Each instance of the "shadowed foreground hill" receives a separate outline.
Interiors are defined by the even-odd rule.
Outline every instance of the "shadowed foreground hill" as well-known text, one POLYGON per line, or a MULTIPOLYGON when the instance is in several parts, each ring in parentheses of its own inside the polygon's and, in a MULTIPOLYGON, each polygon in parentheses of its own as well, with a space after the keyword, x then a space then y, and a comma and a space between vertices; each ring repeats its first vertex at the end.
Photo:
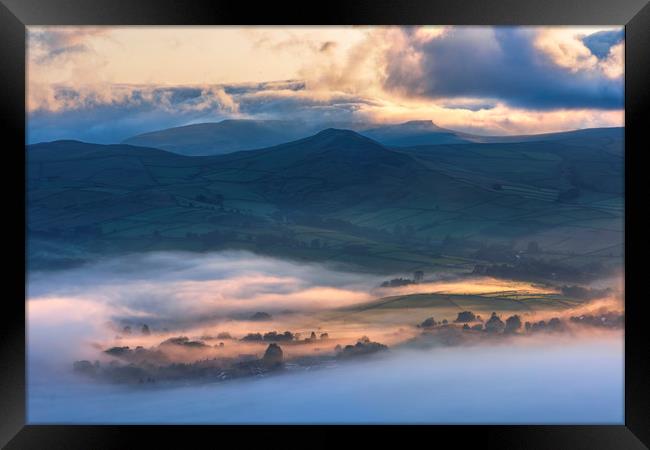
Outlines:
POLYGON ((584 139, 584 145, 561 142, 542 143, 446 145, 391 149, 353 131, 329 129, 307 138, 267 148, 206 157, 189 157, 155 149, 125 145, 97 145, 65 140, 28 146, 28 223, 32 261, 43 261, 74 249, 82 260, 84 252, 116 252, 173 249, 199 251, 238 248, 290 258, 351 263, 364 269, 385 272, 447 269, 471 271, 476 263, 516 263, 529 248, 538 258, 572 264, 619 264, 622 246, 622 143, 600 138, 584 139))

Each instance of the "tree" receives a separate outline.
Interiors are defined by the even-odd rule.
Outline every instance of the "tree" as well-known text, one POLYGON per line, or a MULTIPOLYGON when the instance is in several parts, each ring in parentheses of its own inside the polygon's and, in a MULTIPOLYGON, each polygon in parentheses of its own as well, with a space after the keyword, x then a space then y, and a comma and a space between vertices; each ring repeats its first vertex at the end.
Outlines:
POLYGON ((502 332, 505 327, 505 325, 503 321, 499 318, 495 312, 492 312, 492 314, 489 320, 485 323, 485 327, 486 331, 491 332, 502 332))
POLYGON ((436 323, 436 322, 433 317, 428 317, 430 318, 425 319, 422 323, 418 325, 418 327, 423 328, 430 328, 435 327, 436 323))
POLYGON ((453 322, 459 323, 463 323, 476 321, 477 320, 475 315, 470 311, 461 311, 463 312, 459 312, 457 317, 455 321, 453 322))
POLYGON ((522 323, 519 316, 518 315, 515 315, 511 316, 506 319, 505 328, 504 332, 507 333, 515 333, 521 328, 522 324, 522 323))
POLYGON ((267 348, 262 359, 263 363, 268 366, 277 366, 282 364, 283 360, 283 352, 280 346, 272 342, 267 348))

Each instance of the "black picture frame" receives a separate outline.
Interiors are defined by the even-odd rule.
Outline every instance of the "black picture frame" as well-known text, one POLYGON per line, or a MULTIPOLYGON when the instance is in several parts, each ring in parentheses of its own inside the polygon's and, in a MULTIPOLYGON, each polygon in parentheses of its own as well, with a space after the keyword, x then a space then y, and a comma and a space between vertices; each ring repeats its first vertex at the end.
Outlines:
POLYGON ((421 438, 423 443, 440 446, 445 440, 475 446, 536 449, 598 448, 625 449, 646 448, 650 443, 648 380, 648 336, 641 274, 646 265, 635 266, 634 261, 641 261, 642 217, 642 153, 648 149, 646 138, 650 96, 650 4, 645 0, 499 0, 392 1, 386 0, 327 1, 323 3, 261 2, 256 4, 221 0, 0 0, 0 44, 3 56, 0 83, 3 94, 0 108, 2 125, 6 216, 5 221, 13 226, 4 237, 10 253, 5 257, 7 274, 2 302, 3 326, 0 330, 1 353, 0 362, 0 444, 9 448, 133 448, 136 441, 189 447, 188 442, 197 439, 223 446, 228 438, 233 442, 257 443, 273 447, 290 438, 276 427, 255 425, 254 432, 235 426, 26 426, 25 357, 25 264, 19 268, 18 260, 25 262, 25 216, 24 185, 25 118, 25 27, 31 25, 124 25, 263 24, 286 25, 386 24, 405 25, 427 24, 500 25, 625 25, 625 172, 626 176, 625 241, 626 330, 625 337, 625 426, 498 426, 336 427, 332 430, 319 426, 291 426, 289 432, 308 432, 306 443, 338 445, 341 441, 338 431, 344 430, 362 433, 365 439, 382 440, 402 430, 412 439, 421 438))

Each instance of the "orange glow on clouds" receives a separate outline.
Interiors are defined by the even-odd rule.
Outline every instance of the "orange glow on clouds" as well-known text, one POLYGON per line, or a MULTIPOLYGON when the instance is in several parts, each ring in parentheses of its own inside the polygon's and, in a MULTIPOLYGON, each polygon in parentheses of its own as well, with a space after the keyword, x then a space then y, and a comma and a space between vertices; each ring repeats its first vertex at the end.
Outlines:
MULTIPOLYGON (((333 96, 350 96, 362 101, 354 114, 361 120, 395 123, 408 120, 433 120, 440 126, 468 131, 482 131, 486 134, 529 134, 592 127, 623 125, 623 110, 576 109, 539 111, 509 106, 497 101, 488 109, 462 108, 463 101, 469 104, 477 99, 441 99, 412 98, 384 88, 387 58, 398 55, 408 71, 420 71, 418 46, 446 37, 452 27, 427 27, 392 27, 28 27, 28 110, 61 111, 86 105, 88 101, 110 104, 128 99, 132 91, 147 92, 143 87, 172 86, 191 86, 210 91, 224 113, 234 118, 245 117, 236 101, 224 91, 223 84, 256 83, 290 79, 304 81, 306 89, 299 91, 274 91, 273 96, 326 102, 333 96), (72 87, 80 93, 75 97, 56 96, 55 89, 63 86, 72 87), (451 100, 460 107, 451 108, 444 106, 451 100)), ((535 47, 555 64, 573 72, 586 71, 603 74, 610 78, 620 78, 623 73, 623 43, 614 45, 605 59, 598 60, 580 40, 584 35, 613 28, 583 27, 533 27, 535 47)))

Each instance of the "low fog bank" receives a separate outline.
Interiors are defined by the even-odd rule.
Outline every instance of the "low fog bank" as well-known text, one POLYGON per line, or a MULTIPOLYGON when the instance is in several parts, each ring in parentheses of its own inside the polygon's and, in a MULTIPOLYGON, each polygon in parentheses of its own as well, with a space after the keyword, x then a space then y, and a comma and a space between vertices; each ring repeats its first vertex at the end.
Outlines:
MULTIPOLYGON (((29 273, 27 290, 29 299, 34 307, 46 308, 42 303, 68 302, 59 309, 102 309, 114 322, 144 322, 160 328, 180 328, 217 319, 242 316, 251 311, 285 312, 294 310, 309 311, 348 305, 370 300, 369 291, 380 282, 381 278, 365 274, 336 270, 320 264, 302 264, 265 257, 242 251, 228 251, 208 254, 173 252, 148 253, 108 259, 97 263, 63 271, 35 271, 29 273)), ((51 307, 50 314, 57 308, 51 307)))
MULTIPOLYGON (((175 252, 159 252, 104 260, 88 266, 54 272, 30 272, 28 288, 28 354, 30 365, 51 376, 70 371, 73 362, 80 361, 87 366, 86 372, 97 372, 94 365, 116 362, 146 367, 198 363, 184 368, 193 373, 202 374, 207 364, 219 376, 230 378, 218 371, 244 360, 261 357, 270 342, 281 343, 285 361, 311 354, 326 358, 338 356, 336 349, 355 345, 363 335, 389 348, 414 338, 414 347, 471 345, 485 341, 493 345, 506 338, 543 331, 576 333, 572 315, 593 313, 616 306, 614 298, 591 301, 563 313, 555 311, 523 311, 513 316, 475 318, 469 311, 458 313, 459 319, 449 323, 436 315, 437 322, 423 313, 416 319, 401 318, 394 308, 382 317, 369 318, 338 311, 339 307, 363 304, 380 296, 424 292, 455 293, 516 292, 520 295, 535 295, 555 292, 557 288, 482 277, 428 277, 415 284, 393 288, 380 288, 381 279, 367 274, 337 271, 321 265, 306 264, 302 265, 243 252, 224 252, 201 255, 175 252), (462 322, 462 314, 473 316, 462 322)), ((579 328, 579 335, 600 333, 602 316, 587 316, 579 322, 593 329, 579 328)), ((161 380, 166 377, 147 369, 145 374, 130 377, 161 380)), ((622 328, 622 316, 617 316, 611 325, 622 328)), ((595 292, 581 288, 585 295, 595 292)))
POLYGON ((171 389, 134 389, 123 386, 99 384, 68 376, 54 377, 30 366, 28 393, 28 423, 378 423, 428 423, 469 424, 473 423, 604 424, 623 424, 624 375, 623 342, 618 334, 576 341, 559 339, 524 345, 515 341, 495 347, 488 346, 443 348, 424 350, 393 350, 383 357, 337 365, 332 368, 171 389))
POLYGON ((411 284, 381 288, 386 279, 313 264, 298 264, 243 252, 203 254, 160 252, 104 260, 87 266, 53 272, 30 272, 28 279, 28 416, 31 423, 377 423, 385 422, 476 423, 621 423, 623 412, 623 314, 618 291, 605 287, 552 287, 480 277, 419 276, 411 284), (463 311, 446 299, 433 317, 407 303, 382 309, 375 301, 380 297, 430 291, 442 295, 490 293, 463 311), (549 309, 473 314, 472 309, 487 300, 499 311, 500 293, 513 299, 563 294, 567 288, 571 297, 585 297, 566 305, 549 299, 549 309))

